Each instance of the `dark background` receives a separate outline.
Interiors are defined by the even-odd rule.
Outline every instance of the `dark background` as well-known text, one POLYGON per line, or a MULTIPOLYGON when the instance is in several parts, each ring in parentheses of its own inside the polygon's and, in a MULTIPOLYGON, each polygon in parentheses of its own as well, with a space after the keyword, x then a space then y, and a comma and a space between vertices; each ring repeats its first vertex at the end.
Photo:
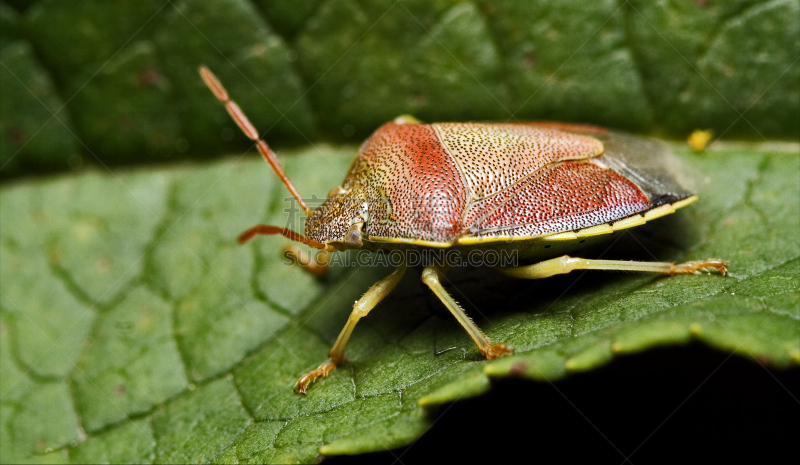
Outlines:
POLYGON ((771 370, 755 361, 711 349, 698 342, 683 347, 654 349, 642 354, 617 358, 604 368, 592 372, 573 375, 552 384, 513 379, 495 382, 491 392, 480 397, 445 405, 429 413, 435 421, 429 431, 412 445, 386 452, 329 458, 325 463, 340 464, 426 463, 443 460, 449 463, 492 463, 515 462, 558 463, 624 463, 627 456, 630 463, 797 463, 800 434, 800 370, 771 370))

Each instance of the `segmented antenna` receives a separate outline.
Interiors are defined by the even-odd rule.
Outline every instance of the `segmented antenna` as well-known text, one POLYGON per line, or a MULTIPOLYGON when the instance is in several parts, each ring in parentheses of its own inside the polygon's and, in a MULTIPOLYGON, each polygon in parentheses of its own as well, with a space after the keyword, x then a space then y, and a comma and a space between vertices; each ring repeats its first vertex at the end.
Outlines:
POLYGON ((258 149, 262 156, 270 165, 307 215, 309 215, 311 211, 302 198, 279 164, 274 154, 264 140, 260 138, 259 134, 253 125, 237 104, 229 98, 228 93, 213 73, 205 66, 200 66, 199 72, 203 80, 207 86, 220 101, 224 104, 226 109, 232 118, 246 136, 256 143, 258 149))
POLYGON ((257 235, 274 235, 279 234, 293 241, 300 242, 315 248, 326 250, 328 249, 325 244, 306 237, 289 229, 276 226, 264 225, 257 225, 241 234, 238 239, 239 243, 244 243, 257 235))

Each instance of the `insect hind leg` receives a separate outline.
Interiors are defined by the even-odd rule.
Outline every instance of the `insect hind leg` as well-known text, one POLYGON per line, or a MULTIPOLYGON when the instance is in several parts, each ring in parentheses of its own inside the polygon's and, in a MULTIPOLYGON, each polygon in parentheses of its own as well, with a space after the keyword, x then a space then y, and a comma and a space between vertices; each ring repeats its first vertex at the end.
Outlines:
POLYGON ((666 274, 696 274, 703 270, 715 269, 723 276, 727 274, 727 269, 724 261, 717 259, 710 259, 676 264, 672 262, 653 262, 631 261, 588 259, 572 257, 566 255, 527 266, 511 268, 496 268, 502 273, 512 277, 527 279, 537 279, 544 278, 559 274, 565 274, 575 270, 605 270, 650 272, 666 274))

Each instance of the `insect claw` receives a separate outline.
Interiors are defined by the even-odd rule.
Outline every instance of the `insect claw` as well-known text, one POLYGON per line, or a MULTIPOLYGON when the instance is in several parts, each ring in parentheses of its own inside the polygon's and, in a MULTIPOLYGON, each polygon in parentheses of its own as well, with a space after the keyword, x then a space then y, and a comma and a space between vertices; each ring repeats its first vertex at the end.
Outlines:
POLYGON ((727 267, 725 261, 718 259, 706 259, 708 260, 694 261, 675 265, 673 273, 682 274, 700 274, 701 271, 705 271, 714 270, 718 271, 721 276, 727 276, 727 267))
POLYGON ((509 348, 503 343, 489 345, 486 349, 484 353, 487 359, 494 359, 502 357, 506 355, 513 355, 514 352, 513 349, 509 348))
POLYGON ((306 394, 308 386, 315 380, 326 376, 336 367, 336 363, 329 359, 314 370, 302 376, 297 382, 295 387, 295 391, 302 395, 306 394))

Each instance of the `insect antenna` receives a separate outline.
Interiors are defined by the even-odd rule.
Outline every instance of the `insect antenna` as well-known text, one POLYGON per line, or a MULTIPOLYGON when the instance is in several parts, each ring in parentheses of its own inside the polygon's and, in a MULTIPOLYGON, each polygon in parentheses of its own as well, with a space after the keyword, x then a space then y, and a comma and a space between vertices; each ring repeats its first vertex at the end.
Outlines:
MULTIPOLYGON (((263 157, 270 165, 307 215, 311 214, 311 209, 307 206, 292 183, 285 174, 272 151, 256 130, 254 126, 236 103, 230 99, 226 90, 213 73, 205 66, 200 66, 199 72, 204 82, 220 102, 224 104, 227 111, 245 135, 256 143, 257 148, 263 157)), ((272 235, 279 234, 291 240, 303 243, 315 248, 326 250, 330 247, 288 229, 275 226, 259 225, 247 230, 239 236, 238 241, 242 244, 257 235, 272 235)))
POLYGON ((272 235, 279 234, 293 241, 300 242, 315 248, 326 250, 330 249, 324 244, 304 236, 289 229, 276 226, 264 225, 259 225, 249 229, 240 235, 238 239, 238 243, 244 243, 257 235, 272 235))
POLYGON ((227 91, 212 72, 205 66, 200 66, 199 71, 201 77, 207 86, 224 105, 229 114, 246 136, 256 143, 257 148, 263 157, 270 165, 307 215, 311 212, 310 208, 306 205, 300 195, 279 164, 274 154, 265 141, 260 136, 253 125, 237 104, 229 98, 227 91))

